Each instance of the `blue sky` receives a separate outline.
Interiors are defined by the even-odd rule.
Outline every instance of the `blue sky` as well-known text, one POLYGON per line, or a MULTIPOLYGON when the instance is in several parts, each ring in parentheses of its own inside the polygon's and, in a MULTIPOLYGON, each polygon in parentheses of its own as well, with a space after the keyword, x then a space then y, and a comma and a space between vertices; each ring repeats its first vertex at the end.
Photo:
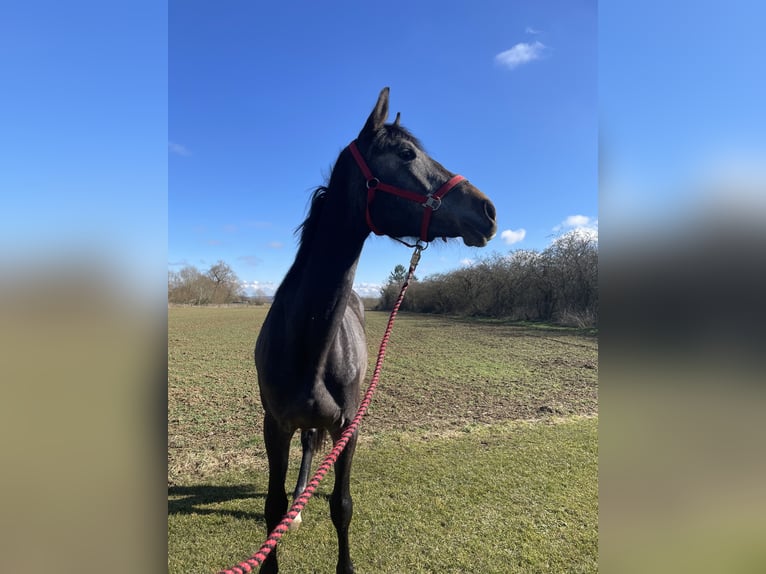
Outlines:
POLYGON ((599 3, 599 127, 602 139, 599 158, 603 179, 600 184, 601 245, 608 248, 626 240, 660 237, 660 241, 669 241, 668 234, 690 232, 701 238, 711 232, 697 226, 700 213, 727 226, 739 225, 739 212, 766 221, 766 75, 764 71, 766 4, 752 0, 738 0, 726 3, 652 0, 640 3, 606 2, 599 3))
MULTIPOLYGON (((468 248, 459 241, 434 244, 421 261, 419 276, 456 269, 480 257, 517 249, 544 249, 555 235, 579 226, 597 230, 598 206, 597 10, 595 2, 411 2, 258 3, 241 0, 223 3, 185 0, 169 2, 168 258, 171 271, 191 264, 203 270, 219 259, 228 262, 248 288, 273 292, 292 262, 297 244, 293 231, 305 217, 310 190, 323 182, 340 150, 357 135, 383 86, 391 86, 391 113, 402 112, 402 122, 422 140, 430 154, 452 171, 463 174, 493 199, 498 211, 498 235, 485 249, 468 248)), ((392 239, 369 236, 357 271, 356 290, 374 296, 395 265, 408 263, 410 252, 392 239)))
MULTIPOLYGON (((101 266, 106 259, 115 281, 164 299, 167 269, 187 263, 203 268, 221 258, 231 264, 243 280, 271 285, 280 281, 295 252, 294 228, 304 219, 310 190, 322 181, 340 149, 356 135, 382 86, 391 85, 391 105, 438 160, 477 183, 497 204, 500 231, 525 232, 523 240, 508 245, 499 234, 484 250, 437 242, 422 260, 419 276, 460 267, 462 261, 518 248, 543 249, 564 222, 599 224, 601 249, 633 227, 639 236, 694 223, 687 215, 706 204, 763 215, 766 115, 764 5, 753 0, 718 3, 648 1, 634 5, 614 1, 590 2, 438 2, 388 3, 380 12, 370 3, 334 3, 335 11, 301 3, 116 1, 77 0, 67 4, 38 0, 6 3, 0 18, 0 195, 0 259, 9 270, 20 260, 46 266, 76 254, 101 266), (750 196, 706 198, 701 187, 730 178, 755 181, 750 196), (540 56, 511 68, 496 59, 504 53, 540 56)), ((370 237, 356 278, 360 285, 381 283, 396 264, 408 262, 408 250, 386 238, 370 237)))

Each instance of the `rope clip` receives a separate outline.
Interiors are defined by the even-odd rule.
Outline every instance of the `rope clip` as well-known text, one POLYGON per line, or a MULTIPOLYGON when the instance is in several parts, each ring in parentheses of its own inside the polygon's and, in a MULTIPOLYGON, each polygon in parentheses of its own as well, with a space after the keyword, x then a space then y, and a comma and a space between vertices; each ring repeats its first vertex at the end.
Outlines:
POLYGON ((410 266, 413 271, 419 263, 422 251, 423 251, 428 247, 428 243, 423 243, 419 240, 415 245, 413 254, 410 262, 410 266))

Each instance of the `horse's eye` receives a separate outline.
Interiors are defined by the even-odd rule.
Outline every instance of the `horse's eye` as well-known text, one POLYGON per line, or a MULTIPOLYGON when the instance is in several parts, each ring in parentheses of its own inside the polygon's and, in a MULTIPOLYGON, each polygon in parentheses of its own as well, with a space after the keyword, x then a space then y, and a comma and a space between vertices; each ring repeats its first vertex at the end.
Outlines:
POLYGON ((410 161, 415 159, 416 155, 414 150, 410 148, 403 148, 398 152, 398 156, 405 161, 410 161))

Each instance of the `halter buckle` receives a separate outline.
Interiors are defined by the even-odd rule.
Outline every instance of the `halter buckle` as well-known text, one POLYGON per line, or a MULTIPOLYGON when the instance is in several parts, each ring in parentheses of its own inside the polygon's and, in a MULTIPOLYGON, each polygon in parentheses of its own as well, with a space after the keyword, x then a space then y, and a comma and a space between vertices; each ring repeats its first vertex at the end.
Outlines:
POLYGON ((434 195, 429 194, 426 199, 426 200, 422 205, 430 208, 434 211, 438 210, 442 203, 441 198, 433 196, 434 195))

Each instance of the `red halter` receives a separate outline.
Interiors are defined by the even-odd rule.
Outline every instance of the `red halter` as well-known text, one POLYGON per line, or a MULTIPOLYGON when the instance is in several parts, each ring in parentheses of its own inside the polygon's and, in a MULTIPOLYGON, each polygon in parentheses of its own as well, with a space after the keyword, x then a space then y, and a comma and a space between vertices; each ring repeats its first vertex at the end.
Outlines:
POLYGON ((439 188, 435 193, 429 194, 425 197, 421 194, 398 188, 384 183, 373 176, 357 147, 355 140, 348 146, 366 180, 367 191, 366 221, 371 230, 377 235, 384 235, 374 225, 371 218, 370 207, 377 190, 387 192, 421 204, 425 208, 421 225, 420 239, 427 243, 427 233, 432 213, 441 207, 441 198, 462 181, 467 179, 460 175, 455 175, 439 188))

